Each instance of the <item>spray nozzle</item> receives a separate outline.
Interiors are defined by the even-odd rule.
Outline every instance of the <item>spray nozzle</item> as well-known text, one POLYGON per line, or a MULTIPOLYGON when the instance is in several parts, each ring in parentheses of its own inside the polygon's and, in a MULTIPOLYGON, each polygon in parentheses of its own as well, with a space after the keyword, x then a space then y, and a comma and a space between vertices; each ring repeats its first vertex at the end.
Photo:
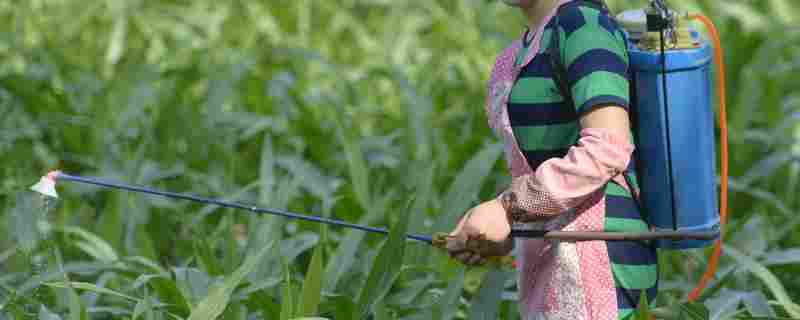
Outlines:
POLYGON ((59 173, 58 171, 53 171, 42 177, 39 182, 32 186, 30 189, 31 190, 52 198, 59 198, 55 188, 56 178, 59 173))

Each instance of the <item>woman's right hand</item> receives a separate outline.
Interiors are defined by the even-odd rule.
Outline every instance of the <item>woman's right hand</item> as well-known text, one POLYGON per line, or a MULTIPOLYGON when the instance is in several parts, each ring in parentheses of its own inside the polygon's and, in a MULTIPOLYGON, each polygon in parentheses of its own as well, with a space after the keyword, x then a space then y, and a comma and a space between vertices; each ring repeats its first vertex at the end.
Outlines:
POLYGON ((481 265, 486 263, 486 258, 492 256, 504 256, 510 253, 513 248, 513 239, 509 237, 511 229, 505 210, 499 200, 495 199, 483 203, 471 209, 462 217, 457 226, 449 235, 447 249, 451 257, 467 265, 481 265))

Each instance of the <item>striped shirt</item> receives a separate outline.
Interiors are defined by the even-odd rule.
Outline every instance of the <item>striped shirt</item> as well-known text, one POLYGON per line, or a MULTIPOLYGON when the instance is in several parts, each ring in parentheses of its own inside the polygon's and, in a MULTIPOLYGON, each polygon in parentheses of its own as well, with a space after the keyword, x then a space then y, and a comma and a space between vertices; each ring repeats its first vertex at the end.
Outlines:
MULTIPOLYGON (((532 61, 523 67, 512 88, 507 106, 510 124, 520 149, 533 171, 543 162, 554 157, 563 157, 578 141, 580 129, 579 118, 595 108, 612 104, 629 109, 629 87, 628 60, 623 32, 604 9, 580 2, 571 2, 559 11, 558 20, 553 19, 544 27, 538 53, 532 61), (573 99, 572 103, 568 103, 559 91, 554 79, 548 51, 555 27, 559 28, 560 59, 567 70, 566 80, 573 99)), ((639 301, 641 293, 646 293, 649 301, 653 302, 657 291, 658 277, 656 251, 649 243, 629 241, 619 242, 608 242, 607 247, 613 277, 617 292, 618 319, 630 318, 639 301)), ((648 231, 647 224, 643 221, 630 193, 614 182, 609 182, 605 190, 606 211, 604 225, 605 231, 648 231)), ((531 46, 531 38, 526 34, 516 61, 518 66, 523 64, 531 46)))

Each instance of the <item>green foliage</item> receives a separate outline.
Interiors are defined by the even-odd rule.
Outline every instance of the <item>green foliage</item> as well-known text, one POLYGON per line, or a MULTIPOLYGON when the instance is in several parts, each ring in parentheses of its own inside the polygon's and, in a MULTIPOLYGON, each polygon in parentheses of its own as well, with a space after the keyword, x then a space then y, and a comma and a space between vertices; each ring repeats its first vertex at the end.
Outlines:
MULTIPOLYGON (((346 319, 372 312, 375 319, 444 319, 491 318, 517 319, 513 275, 463 268, 429 247, 399 239, 399 229, 426 234, 451 228, 456 217, 477 201, 490 198, 508 179, 497 138, 490 134, 483 111, 485 85, 496 54, 521 32, 522 17, 496 1, 273 0, 265 1, 121 1, 33 0, 0 2, 0 163, 0 203, 4 216, 0 224, 0 290, 0 319, 184 319, 201 315, 210 318, 346 319), (74 184, 59 184, 60 203, 44 203, 24 191, 52 169, 321 215, 372 225, 395 226, 390 240, 354 230, 331 229, 322 237, 314 224, 74 184)), ((782 319, 799 317, 800 267, 800 199, 800 92, 795 85, 798 73, 800 4, 791 0, 744 1, 669 0, 677 9, 705 12, 720 28, 729 74, 729 124, 731 132, 731 217, 720 271, 698 305, 684 301, 702 273, 708 251, 662 253, 660 298, 648 312, 665 319, 782 319)), ((606 0, 614 11, 643 5, 645 0, 606 0)))
POLYGON ((213 320, 220 316, 228 305, 231 296, 236 288, 245 278, 257 266, 259 262, 270 250, 272 246, 266 246, 257 253, 246 258, 244 262, 235 272, 225 279, 221 286, 216 286, 209 290, 208 296, 201 301, 193 310, 188 319, 191 320, 213 320))
POLYGON ((311 316, 317 314, 322 292, 323 268, 322 255, 323 251, 321 246, 318 246, 313 252, 306 276, 303 282, 301 305, 301 315, 311 316))
POLYGON ((408 210, 404 210, 400 215, 397 221, 390 230, 387 240, 380 249, 372 264, 374 265, 367 277, 365 285, 359 294, 357 301, 359 308, 357 316, 363 320, 373 312, 373 307, 380 302, 387 293, 391 290, 392 286, 401 270, 403 259, 406 245, 406 233, 409 219, 408 210))

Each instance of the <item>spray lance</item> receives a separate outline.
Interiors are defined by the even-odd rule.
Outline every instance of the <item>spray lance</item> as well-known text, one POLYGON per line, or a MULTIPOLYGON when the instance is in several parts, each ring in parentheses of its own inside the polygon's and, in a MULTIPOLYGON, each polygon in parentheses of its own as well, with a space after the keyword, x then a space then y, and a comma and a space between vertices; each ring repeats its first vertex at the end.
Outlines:
MULTIPOLYGON (((189 201, 248 211, 255 214, 269 214, 288 218, 314 222, 386 235, 389 233, 388 229, 357 224, 339 220, 269 208, 264 208, 233 202, 182 193, 159 190, 152 188, 119 183, 96 178, 68 174, 60 171, 52 171, 42 178, 34 185, 30 189, 42 195, 47 199, 55 199, 59 197, 56 188, 56 181, 65 181, 93 185, 102 187, 189 201)), ((565 241, 594 241, 598 240, 613 241, 667 239, 707 239, 712 238, 716 235, 712 233, 705 234, 691 233, 680 231, 641 232, 580 232, 558 231, 528 230, 512 230, 510 236, 516 238, 534 238, 555 239, 565 241)), ((423 242, 445 251, 449 235, 445 233, 437 233, 431 236, 415 234, 406 234, 407 239, 423 242)), ((487 265, 498 268, 513 268, 516 264, 511 256, 496 256, 487 258, 487 265)), ((485 252, 485 248, 488 244, 487 240, 479 238, 467 242, 466 249, 478 252, 485 252)))

